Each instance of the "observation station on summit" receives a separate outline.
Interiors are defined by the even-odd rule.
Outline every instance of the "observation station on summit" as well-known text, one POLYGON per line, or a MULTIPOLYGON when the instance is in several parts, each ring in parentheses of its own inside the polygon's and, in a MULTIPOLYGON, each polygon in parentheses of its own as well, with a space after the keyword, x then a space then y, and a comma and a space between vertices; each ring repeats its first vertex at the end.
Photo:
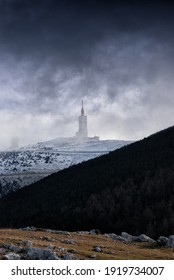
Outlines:
POLYGON ((84 141, 82 140, 99 140, 99 137, 97 136, 92 137, 88 137, 87 119, 87 116, 85 115, 83 101, 82 99, 81 115, 79 117, 79 129, 77 133, 76 131, 76 139, 84 141))

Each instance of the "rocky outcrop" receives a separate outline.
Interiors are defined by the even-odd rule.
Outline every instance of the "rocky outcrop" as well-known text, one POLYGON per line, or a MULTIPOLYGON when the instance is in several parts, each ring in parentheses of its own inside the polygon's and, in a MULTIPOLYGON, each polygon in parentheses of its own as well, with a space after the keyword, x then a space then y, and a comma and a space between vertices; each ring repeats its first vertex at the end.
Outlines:
POLYGON ((167 243, 169 238, 168 238, 164 236, 160 236, 157 241, 158 245, 165 246, 166 246, 167 243))
POLYGON ((152 243, 156 242, 155 240, 144 234, 140 234, 139 236, 133 236, 125 232, 122 232, 121 235, 117 235, 114 233, 110 233, 105 235, 113 239, 114 240, 120 241, 125 243, 138 242, 147 242, 152 243))
POLYGON ((166 246, 167 247, 169 247, 174 248, 174 235, 170 235, 167 241, 166 246))
POLYGON ((71 234, 71 233, 67 231, 55 230, 50 229, 46 229, 45 231, 50 233, 54 233, 59 234, 66 235, 70 236, 71 234))
POLYGON ((102 252, 102 248, 101 247, 103 246, 99 245, 95 245, 94 247, 94 251, 99 253, 102 252))
POLYGON ((89 234, 100 234, 100 230, 98 229, 94 229, 90 230, 89 234))
POLYGON ((21 228, 21 230, 26 231, 36 231, 38 229, 36 227, 32 226, 30 227, 28 226, 24 228, 21 228))
POLYGON ((170 248, 174 248, 174 235, 170 235, 169 237, 161 236, 158 238, 157 243, 158 245, 163 246, 170 248))
POLYGON ((121 237, 122 237, 128 242, 132 242, 133 240, 133 236, 125 232, 123 232, 121 233, 121 237))
POLYGON ((33 243, 29 240, 24 240, 20 242, 20 245, 25 247, 28 248, 32 247, 33 245, 33 243))
POLYGON ((77 260, 76 256, 75 258, 73 254, 66 253, 68 254, 62 254, 61 257, 62 260, 77 260))
POLYGON ((67 240, 62 240, 62 243, 72 245, 76 242, 73 240, 65 239, 67 240))
POLYGON ((56 254, 57 253, 50 251, 52 250, 47 249, 31 248, 30 247, 27 251, 27 256, 29 259, 36 260, 57 260, 59 259, 56 254))
POLYGON ((21 258, 22 257, 18 254, 14 253, 7 253, 9 254, 5 254, 4 259, 9 260, 20 260, 21 258))
POLYGON ((153 242, 151 243, 155 242, 155 240, 144 234, 140 234, 138 238, 139 238, 141 242, 153 242))
POLYGON ((13 245, 9 244, 4 244, 3 246, 6 250, 16 253, 21 253, 23 249, 24 248, 13 245))

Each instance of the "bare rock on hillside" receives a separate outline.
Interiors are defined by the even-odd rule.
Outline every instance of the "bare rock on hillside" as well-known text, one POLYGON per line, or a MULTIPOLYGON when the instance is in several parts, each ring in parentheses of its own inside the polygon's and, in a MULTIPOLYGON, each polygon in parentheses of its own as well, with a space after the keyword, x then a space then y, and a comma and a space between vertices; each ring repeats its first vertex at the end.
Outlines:
POLYGON ((21 230, 26 231, 36 231, 37 230, 36 227, 32 226, 31 227, 27 226, 28 227, 21 228, 21 230))
POLYGON ((52 250, 47 249, 31 248, 30 247, 27 251, 27 256, 29 259, 36 260, 57 260, 59 259, 56 254, 57 253, 50 251, 52 250))
POLYGON ((121 234, 121 238, 122 237, 128 241, 126 242, 132 242, 133 240, 133 236, 125 232, 122 232, 121 234))
POLYGON ((139 237, 140 242, 155 242, 155 240, 144 234, 140 234, 139 237))
POLYGON ((102 252, 102 249, 100 245, 96 245, 95 247, 94 245, 94 251, 98 252, 102 252))
POLYGON ((71 233, 67 231, 55 230, 54 229, 53 233, 62 234, 62 235, 66 235, 70 236, 71 234, 71 233))
POLYGON ((5 254, 6 251, 5 248, 0 248, 0 254, 5 254))
POLYGON ((26 246, 24 247, 29 248, 33 246, 33 245, 32 241, 28 240, 24 240, 20 242, 21 247, 22 246, 26 246))
POLYGON ((90 234, 90 232, 88 231, 77 231, 77 233, 81 235, 86 234, 90 234))
POLYGON ((62 254, 61 257, 62 260, 77 260, 77 258, 72 254, 70 254, 66 253, 68 254, 62 254))
POLYGON ((59 246, 54 248, 56 249, 55 250, 59 251, 57 252, 67 253, 67 249, 65 248, 63 248, 59 246))
POLYGON ((90 230, 89 234, 100 234, 100 230, 98 229, 94 229, 90 230))
POLYGON ((167 248, 168 247, 174 248, 174 235, 170 235, 166 244, 167 248))
POLYGON ((20 253, 23 249, 24 248, 13 245, 9 244, 4 244, 3 246, 6 250, 16 253, 20 253))
POLYGON ((93 255, 89 255, 89 258, 94 259, 96 258, 96 254, 91 254, 93 255))
POLYGON ((118 236, 118 235, 114 233, 108 233, 110 234, 105 234, 105 236, 112 238, 114 241, 118 236))
POLYGON ((64 239, 66 240, 62 240, 62 243, 72 245, 76 242, 74 240, 64 239))
POLYGON ((4 257, 4 259, 9 260, 20 260, 21 258, 19 254, 13 253, 8 253, 10 254, 6 254, 4 257))
POLYGON ((114 239, 114 240, 119 241, 126 243, 128 243, 128 240, 125 238, 121 236, 116 236, 114 239))
POLYGON ((164 236, 160 236, 157 241, 158 244, 162 246, 166 246, 166 245, 168 241, 170 239, 164 236))

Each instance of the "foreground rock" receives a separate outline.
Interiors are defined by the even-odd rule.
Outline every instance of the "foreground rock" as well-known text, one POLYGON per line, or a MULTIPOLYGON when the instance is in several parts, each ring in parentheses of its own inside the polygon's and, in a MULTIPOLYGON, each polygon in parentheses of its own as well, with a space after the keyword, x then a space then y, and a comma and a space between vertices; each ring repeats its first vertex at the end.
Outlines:
POLYGON ((4 259, 9 260, 20 260, 21 258, 19 254, 11 253, 7 254, 4 256, 4 259))
POLYGON ((121 235, 117 235, 114 233, 110 233, 105 235, 113 239, 114 240, 120 241, 125 243, 140 242, 147 242, 152 243, 156 242, 155 240, 144 234, 140 234, 139 236, 133 236, 125 232, 122 232, 121 235))
POLYGON ((168 238, 164 236, 160 236, 157 241, 158 244, 162 246, 166 246, 166 245, 168 242, 169 238, 168 238))
POLYGON ((97 246, 94 246, 94 251, 98 252, 102 252, 102 248, 101 247, 103 246, 99 245, 95 245, 97 246))
POLYGON ((139 238, 141 242, 153 242, 151 243, 155 242, 155 240, 144 234, 143 234, 139 235, 138 239, 139 238))
POLYGON ((166 246, 169 247, 174 248, 174 235, 170 235, 167 241, 166 246))
POLYGON ((50 250, 35 248, 29 248, 27 251, 27 256, 29 259, 36 260, 57 260, 59 259, 56 254, 57 253, 53 252, 50 250))

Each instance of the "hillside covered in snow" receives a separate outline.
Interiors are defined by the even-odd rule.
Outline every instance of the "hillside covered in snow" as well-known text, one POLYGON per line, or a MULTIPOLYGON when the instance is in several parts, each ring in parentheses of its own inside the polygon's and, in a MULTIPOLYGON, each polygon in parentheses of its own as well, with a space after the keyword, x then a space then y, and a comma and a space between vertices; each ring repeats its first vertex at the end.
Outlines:
POLYGON ((1 197, 24 186, 36 181, 50 174, 58 171, 68 167, 72 165, 77 164, 102 155, 119 148, 130 143, 130 141, 108 140, 88 140, 83 142, 79 142, 72 138, 58 138, 45 142, 41 142, 34 145, 30 145, 26 147, 11 149, 4 151, 0 152, 0 197, 1 197))

